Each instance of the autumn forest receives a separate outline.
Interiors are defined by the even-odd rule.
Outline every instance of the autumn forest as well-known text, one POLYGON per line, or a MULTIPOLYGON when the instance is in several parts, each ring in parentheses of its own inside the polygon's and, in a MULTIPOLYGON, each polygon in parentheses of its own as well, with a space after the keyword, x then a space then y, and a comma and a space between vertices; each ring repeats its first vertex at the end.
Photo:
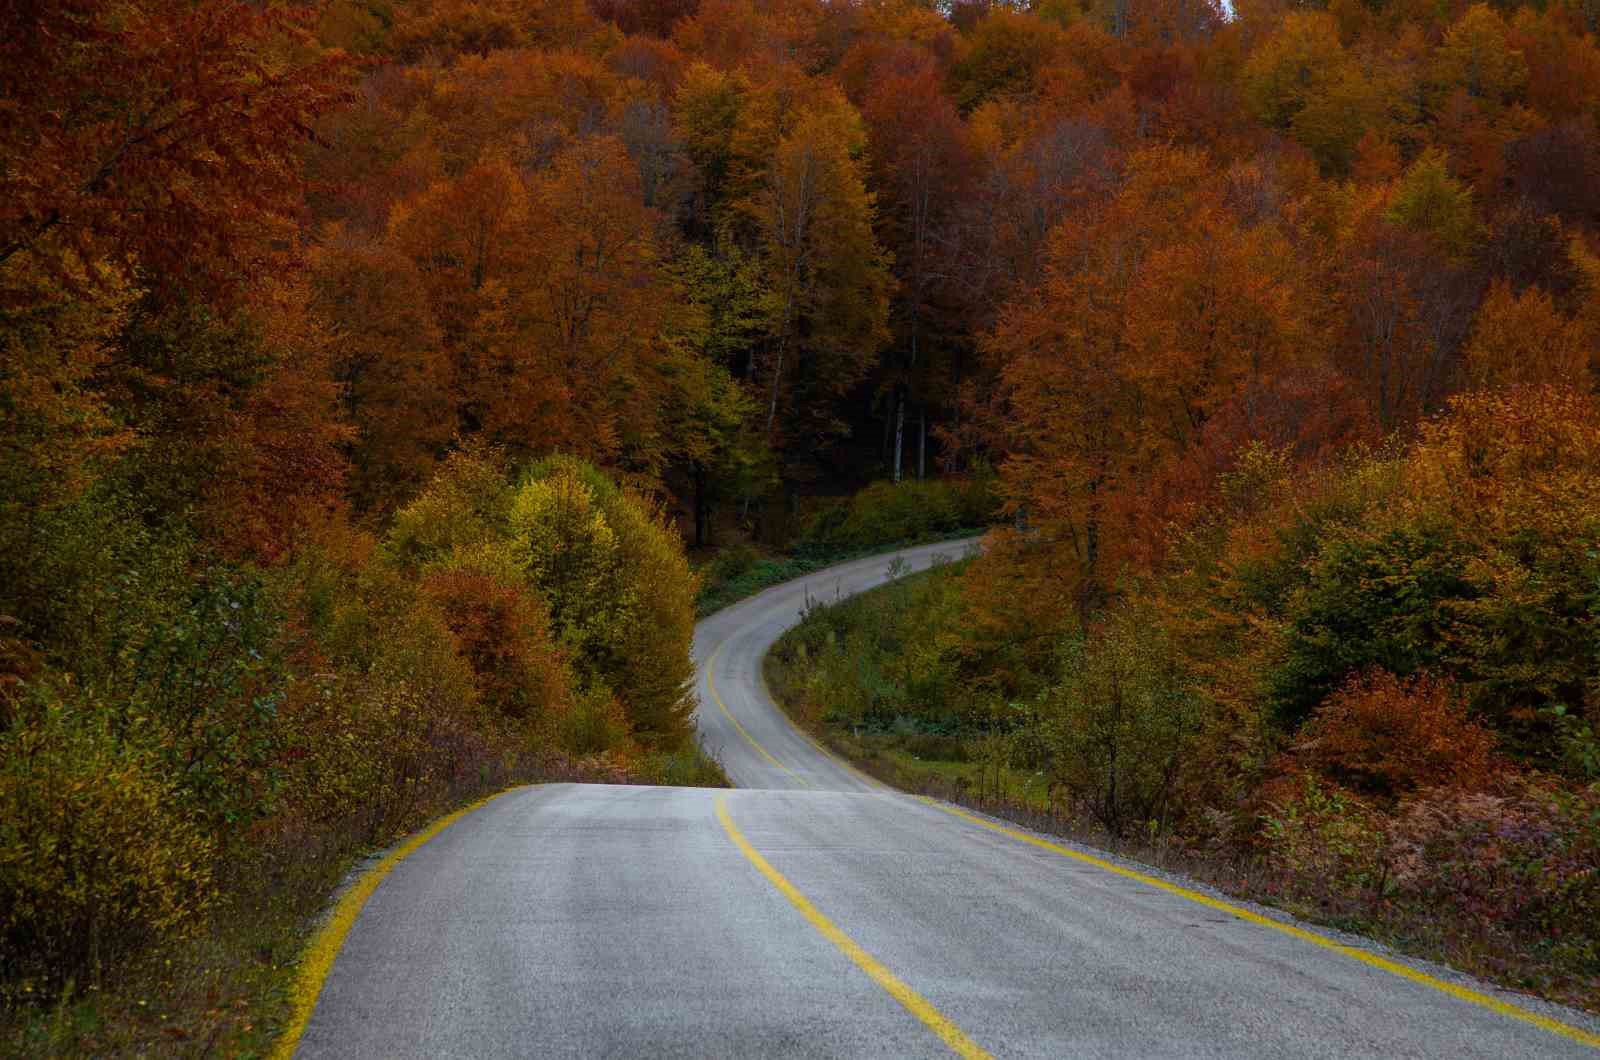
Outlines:
POLYGON ((203 1039, 235 1052, 268 1044, 303 927, 354 855, 507 783, 539 778, 725 784, 689 722, 694 618, 755 565, 989 527, 984 554, 855 607, 814 612, 785 652, 789 706, 821 731, 895 733, 1046 780, 1045 808, 1242 870, 1238 887, 1554 997, 1600 1001, 1600 2, 1037 0, 11 0, 0 12, 0 1051, 107 1053, 203 1039))

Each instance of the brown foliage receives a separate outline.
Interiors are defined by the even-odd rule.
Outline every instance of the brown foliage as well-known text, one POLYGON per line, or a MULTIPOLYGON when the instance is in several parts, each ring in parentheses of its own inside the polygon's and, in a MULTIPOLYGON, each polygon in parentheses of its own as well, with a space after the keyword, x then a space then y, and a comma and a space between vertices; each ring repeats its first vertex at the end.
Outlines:
POLYGON ((1355 676, 1328 700, 1307 725, 1294 751, 1294 761, 1315 769, 1361 792, 1391 798, 1419 788, 1452 785, 1470 787, 1484 783, 1492 775, 1494 736, 1467 717, 1451 681, 1422 674, 1404 680, 1380 669, 1355 676))
POLYGON ((552 642, 546 608, 526 586, 507 584, 490 573, 462 567, 445 567, 426 576, 422 584, 423 591, 439 608, 458 645, 458 649, 473 667, 482 701, 531 736, 549 737, 573 707, 574 692, 561 653, 552 642))
POLYGON ((287 223, 300 203, 300 152, 316 119, 349 98, 351 63, 338 53, 321 54, 309 34, 311 11, 291 5, 253 5, 224 0, 146 0, 112 6, 92 0, 25 0, 0 7, 0 157, 0 291, 9 286, 18 255, 33 254, 63 282, 75 281, 74 262, 108 258, 129 268, 142 268, 147 281, 165 290, 219 292, 283 260, 287 223))
POLYGON ((1582 385, 1590 372, 1594 339, 1581 324, 1558 312, 1549 294, 1537 287, 1529 287, 1518 295, 1506 283, 1496 283, 1480 306, 1471 337, 1464 351, 1467 371, 1473 384, 1482 388, 1547 384, 1582 385))

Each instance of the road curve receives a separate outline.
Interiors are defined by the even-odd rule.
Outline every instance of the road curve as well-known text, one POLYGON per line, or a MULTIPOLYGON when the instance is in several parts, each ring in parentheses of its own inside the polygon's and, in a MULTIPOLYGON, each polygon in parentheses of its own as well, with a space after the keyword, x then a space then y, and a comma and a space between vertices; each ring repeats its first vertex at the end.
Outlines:
MULTIPOLYGON (((1504 994, 1447 971, 1374 955, 1156 878, 877 786, 819 750, 775 712, 760 678, 761 656, 811 596, 849 595, 885 578, 888 556, 845 565, 740 603, 701 623, 696 638, 701 729, 742 790, 546 785, 517 790, 464 817, 393 868, 357 918, 331 971, 298 1054, 309 1057, 774 1056, 1306 1057, 1523 1057, 1600 1055, 1600 1021, 1504 994)), ((902 558, 919 568, 960 545, 913 549, 902 558)))
POLYGON ((774 642, 797 622, 808 601, 831 602, 884 584, 894 571, 913 572, 960 558, 977 543, 975 539, 934 544, 844 563, 772 588, 729 607, 698 623, 695 639, 696 689, 700 702, 696 720, 703 742, 718 758, 733 783, 740 788, 884 792, 888 789, 824 752, 791 725, 771 699, 763 677, 763 660, 774 642))

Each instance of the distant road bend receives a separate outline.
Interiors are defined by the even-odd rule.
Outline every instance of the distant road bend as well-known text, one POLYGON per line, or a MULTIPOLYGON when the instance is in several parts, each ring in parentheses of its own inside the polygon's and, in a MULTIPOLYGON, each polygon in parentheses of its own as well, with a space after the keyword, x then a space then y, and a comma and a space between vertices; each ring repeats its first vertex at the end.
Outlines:
MULTIPOLYGON (((516 790, 467 815, 399 863, 373 894, 343 943, 299 1049, 305 1057, 712 1057, 821 1056, 1258 1057, 1597 1057, 1600 1021, 1318 933, 1009 827, 884 788, 827 755, 789 724, 770 700, 761 677, 762 656, 811 597, 846 596, 884 582, 892 556, 852 562, 770 590, 706 619, 696 630, 700 727, 739 790, 549 785, 516 790)), ((917 570, 962 545, 912 548, 897 555, 917 570)))

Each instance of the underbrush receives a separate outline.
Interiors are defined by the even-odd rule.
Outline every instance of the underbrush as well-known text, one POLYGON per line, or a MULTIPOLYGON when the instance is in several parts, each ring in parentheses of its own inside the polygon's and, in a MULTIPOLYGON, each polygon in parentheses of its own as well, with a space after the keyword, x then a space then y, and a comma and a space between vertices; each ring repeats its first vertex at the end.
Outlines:
POLYGON ((700 618, 763 590, 836 564, 914 545, 977 535, 993 522, 1000 507, 991 474, 983 473, 964 479, 876 483, 850 497, 825 503, 805 521, 799 537, 781 554, 771 555, 748 543, 723 548, 699 568, 702 580, 695 607, 700 618))
POLYGON ((641 756, 632 767, 644 783, 666 786, 727 788, 732 786, 720 763, 706 748, 698 744, 693 744, 676 751, 661 751, 641 756))
POLYGON ((579 462, 552 457, 512 477, 488 455, 457 454, 381 538, 335 520, 309 528, 294 552, 273 563, 226 560, 179 529, 155 532, 126 517, 118 497, 88 495, 41 517, 32 569, 50 574, 50 593, 0 581, 0 1055, 260 1052, 284 1018, 285 989, 307 929, 353 861, 461 805, 512 785, 546 781, 726 785, 719 766, 693 739, 690 697, 693 575, 660 511, 579 462))

